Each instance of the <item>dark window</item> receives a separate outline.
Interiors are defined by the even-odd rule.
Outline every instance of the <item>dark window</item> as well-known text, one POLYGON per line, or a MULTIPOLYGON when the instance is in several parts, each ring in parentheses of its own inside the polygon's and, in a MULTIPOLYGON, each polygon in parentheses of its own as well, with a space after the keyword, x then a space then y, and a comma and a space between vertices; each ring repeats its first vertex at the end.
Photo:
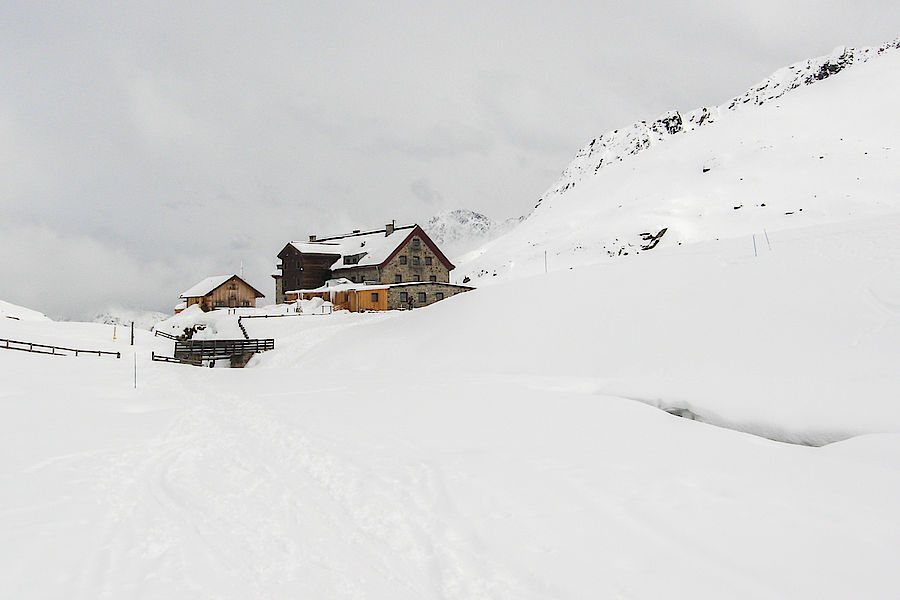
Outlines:
POLYGON ((437 292, 436 295, 436 300, 439 300, 437 301, 444 299, 444 293, 442 292, 437 292))
POLYGON ((400 295, 400 302, 404 303, 407 302, 408 302, 408 293, 406 292, 401 292, 400 295))
POLYGON ((398 273, 399 274, 395 274, 394 279, 395 283, 401 283, 402 281, 402 275, 398 273))
POLYGON ((374 293, 371 293, 371 298, 372 302, 378 302, 379 298, 379 295, 380 294, 372 292, 374 293))
POLYGON ((402 255, 399 257, 399 261, 401 265, 406 265, 407 263, 407 257, 406 255, 402 255))
POLYGON ((420 264, 420 257, 418 256, 413 256, 412 259, 412 264, 415 266, 419 266, 420 264))
POLYGON ((426 300, 426 293, 424 292, 418 292, 417 294, 417 298, 418 302, 425 302, 426 300))
POLYGON ((436 282, 436 276, 434 275, 430 275, 429 277, 429 281, 432 282, 436 282))
POLYGON ((412 241, 412 247, 417 249, 419 248, 421 243, 419 238, 414 238, 412 241))
POLYGON ((421 281, 421 278, 418 274, 414 275, 414 281, 417 282, 421 281))
POLYGON ((428 256, 424 257, 424 264, 427 266, 431 266, 432 264, 432 258, 431 256, 428 256))

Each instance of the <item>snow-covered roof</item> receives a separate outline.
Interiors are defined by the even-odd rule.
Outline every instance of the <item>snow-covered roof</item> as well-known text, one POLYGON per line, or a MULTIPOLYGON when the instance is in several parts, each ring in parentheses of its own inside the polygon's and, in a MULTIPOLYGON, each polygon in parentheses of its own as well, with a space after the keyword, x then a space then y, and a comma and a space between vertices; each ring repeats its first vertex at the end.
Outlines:
POLYGON ((233 275, 218 275, 205 278, 187 290, 181 293, 179 297, 182 298, 201 297, 207 295, 230 279, 233 275))
POLYGON ((341 244, 325 242, 309 242, 293 241, 289 244, 302 253, 311 254, 341 254, 341 244))
POLYGON ((306 242, 290 242, 291 246, 303 253, 310 254, 333 254, 339 256, 331 266, 331 270, 361 266, 372 266, 379 265, 387 259, 407 237, 415 225, 399 226, 389 235, 385 235, 385 230, 380 230, 361 233, 349 234, 345 236, 327 238, 320 241, 306 242), (344 257, 359 255, 363 254, 359 261, 345 264, 344 257))
POLYGON ((382 264, 403 242, 409 234, 408 230, 396 231, 389 236, 377 234, 348 239, 342 257, 330 266, 332 270, 359 266, 373 266, 382 264), (352 256, 365 253, 358 262, 346 264, 343 256, 352 256))
POLYGON ((234 273, 229 275, 220 275, 208 277, 201 281, 182 293, 179 297, 184 298, 202 297, 207 295, 217 288, 225 283, 232 278, 236 278, 240 280, 244 283, 260 296, 265 296, 234 273))

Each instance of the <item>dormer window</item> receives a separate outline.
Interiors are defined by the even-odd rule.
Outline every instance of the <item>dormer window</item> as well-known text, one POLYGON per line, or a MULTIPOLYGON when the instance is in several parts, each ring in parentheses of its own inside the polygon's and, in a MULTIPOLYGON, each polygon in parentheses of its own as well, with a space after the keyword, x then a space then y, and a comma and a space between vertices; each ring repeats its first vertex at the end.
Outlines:
POLYGON ((351 265, 358 264, 361 259, 366 253, 359 253, 352 255, 345 255, 343 258, 343 265, 351 265))

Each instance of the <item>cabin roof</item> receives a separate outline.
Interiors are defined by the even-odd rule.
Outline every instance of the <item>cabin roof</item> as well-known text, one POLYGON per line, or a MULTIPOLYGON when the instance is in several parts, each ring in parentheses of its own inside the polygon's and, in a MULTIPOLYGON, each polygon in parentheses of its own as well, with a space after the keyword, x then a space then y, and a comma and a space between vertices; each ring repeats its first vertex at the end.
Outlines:
POLYGON ((257 297, 264 297, 265 295, 257 290, 237 275, 220 275, 208 277, 202 280, 181 294, 180 298, 187 298, 202 297, 209 294, 232 279, 237 279, 249 287, 255 293, 257 297))

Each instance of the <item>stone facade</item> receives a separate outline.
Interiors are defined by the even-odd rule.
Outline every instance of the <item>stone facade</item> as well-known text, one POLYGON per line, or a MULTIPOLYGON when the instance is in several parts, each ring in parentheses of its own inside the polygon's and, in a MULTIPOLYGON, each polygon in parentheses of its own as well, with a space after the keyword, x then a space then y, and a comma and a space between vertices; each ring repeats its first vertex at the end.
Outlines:
POLYGON ((384 267, 381 274, 381 283, 430 282, 433 276, 435 282, 449 283, 449 269, 424 241, 418 236, 414 234, 399 251, 384 267))
POLYGON ((389 310, 408 309, 426 306, 460 293, 468 291, 474 288, 454 284, 436 282, 432 283, 411 283, 407 285, 392 285, 388 290, 388 301, 387 305, 389 310))

